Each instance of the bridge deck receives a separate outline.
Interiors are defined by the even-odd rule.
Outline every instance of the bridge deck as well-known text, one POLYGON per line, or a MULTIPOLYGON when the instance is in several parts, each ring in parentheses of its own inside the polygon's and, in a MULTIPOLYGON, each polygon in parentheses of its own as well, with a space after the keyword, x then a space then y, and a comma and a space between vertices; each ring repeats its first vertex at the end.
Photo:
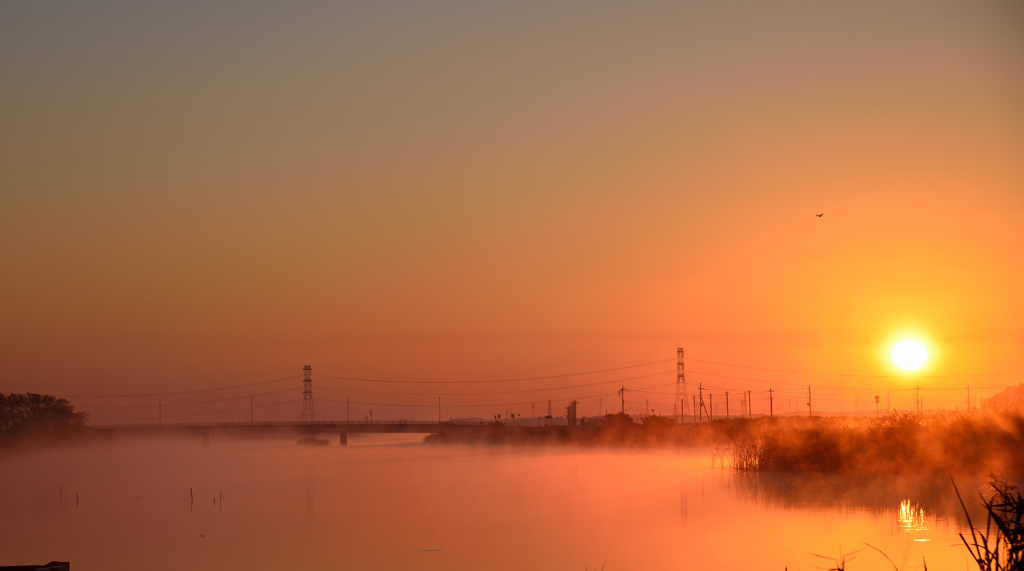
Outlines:
POLYGON ((325 433, 337 434, 360 433, 441 433, 477 430, 492 423, 488 422, 469 423, 465 422, 394 421, 354 422, 339 422, 326 421, 310 423, 290 422, 221 423, 178 423, 103 425, 90 425, 89 429, 102 434, 166 434, 173 433, 198 434, 221 433, 244 434, 265 434, 288 433, 314 434, 325 433))

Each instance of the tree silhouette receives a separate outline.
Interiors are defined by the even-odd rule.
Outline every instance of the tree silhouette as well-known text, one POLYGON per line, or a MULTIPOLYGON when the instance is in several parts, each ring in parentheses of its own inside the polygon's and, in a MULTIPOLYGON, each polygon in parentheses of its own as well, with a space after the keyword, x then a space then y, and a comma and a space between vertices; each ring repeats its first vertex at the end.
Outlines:
POLYGON ((86 412, 76 412, 73 405, 66 399, 32 393, 22 394, 11 393, 6 395, 0 392, 0 434, 7 434, 70 429, 83 427, 87 416, 86 412))

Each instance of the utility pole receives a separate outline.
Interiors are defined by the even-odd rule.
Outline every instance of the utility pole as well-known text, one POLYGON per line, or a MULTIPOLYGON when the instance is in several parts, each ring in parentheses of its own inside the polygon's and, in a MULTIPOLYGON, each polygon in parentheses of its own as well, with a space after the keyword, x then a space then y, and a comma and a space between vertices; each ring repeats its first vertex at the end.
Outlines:
POLYGON ((624 415, 624 394, 626 390, 623 385, 619 390, 618 392, 620 397, 621 403, 621 408, 620 413, 624 415))
POLYGON ((770 417, 773 417, 773 390, 771 387, 769 390, 770 410, 770 417))
POLYGON ((701 422, 703 419, 703 414, 705 411, 703 400, 702 389, 702 384, 699 383, 698 388, 699 407, 698 412, 699 416, 698 417, 698 422, 701 422))
POLYGON ((809 416, 813 416, 812 408, 811 391, 811 387, 809 384, 808 389, 808 400, 807 405, 809 409, 809 416))
POLYGON ((729 400, 728 395, 729 397, 729 392, 725 391, 726 406, 727 420, 730 416, 729 411, 729 400))

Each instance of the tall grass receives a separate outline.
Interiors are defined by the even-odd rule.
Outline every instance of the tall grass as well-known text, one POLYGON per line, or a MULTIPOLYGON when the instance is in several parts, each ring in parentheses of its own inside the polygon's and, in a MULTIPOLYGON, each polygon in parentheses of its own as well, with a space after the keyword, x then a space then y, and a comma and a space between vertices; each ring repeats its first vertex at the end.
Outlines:
POLYGON ((582 426, 522 427, 494 424, 463 432, 431 435, 426 442, 497 445, 568 445, 614 447, 691 447, 714 448, 716 464, 724 449, 736 469, 756 473, 831 474, 846 476, 930 475, 937 476, 941 486, 948 474, 984 477, 992 473, 1024 476, 1024 411, 1012 410, 963 413, 950 412, 921 415, 894 412, 878 419, 831 417, 738 418, 684 424, 662 417, 649 417, 638 422, 625 415, 617 414, 589 420, 582 426))
POLYGON ((962 532, 960 537, 971 556, 982 571, 1024 571, 1024 528, 1021 523, 1024 516, 1024 498, 1016 487, 994 476, 987 489, 981 493, 981 500, 987 514, 984 530, 974 525, 969 512, 955 484, 956 493, 968 521, 971 538, 969 541, 962 532))
POLYGON ((893 413, 877 419, 810 418, 800 423, 778 423, 739 435, 733 442, 733 467, 743 471, 876 475, 923 474, 981 474, 996 473, 1016 475, 1024 474, 1024 415, 1017 413, 991 413, 915 415, 906 413, 893 413))

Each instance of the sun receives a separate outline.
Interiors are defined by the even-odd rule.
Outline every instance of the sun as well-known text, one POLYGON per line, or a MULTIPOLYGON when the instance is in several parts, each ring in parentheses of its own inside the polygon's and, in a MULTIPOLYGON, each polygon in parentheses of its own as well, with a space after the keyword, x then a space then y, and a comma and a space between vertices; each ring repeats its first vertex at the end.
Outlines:
POLYGON ((895 365, 900 368, 906 370, 915 370, 919 368, 926 362, 928 355, 927 350, 921 342, 914 340, 903 340, 896 344, 892 351, 892 359, 895 365))

